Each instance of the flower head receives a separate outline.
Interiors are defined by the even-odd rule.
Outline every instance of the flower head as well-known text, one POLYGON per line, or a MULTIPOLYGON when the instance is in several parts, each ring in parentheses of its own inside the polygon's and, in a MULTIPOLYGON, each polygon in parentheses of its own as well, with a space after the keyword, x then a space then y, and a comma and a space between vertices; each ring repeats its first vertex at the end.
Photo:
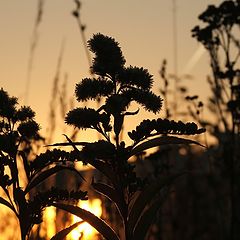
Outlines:
POLYGON ((98 124, 100 121, 100 115, 98 112, 91 108, 86 108, 86 107, 84 108, 78 108, 74 109, 69 112, 68 113, 65 119, 65 122, 70 125, 72 125, 76 127, 84 129, 89 128, 95 128, 98 124))
POLYGON ((91 99, 95 99, 98 97, 103 96, 107 96, 113 92, 114 86, 113 82, 103 78, 94 79, 86 78, 76 85, 75 93, 78 101, 85 101, 91 99))
POLYGON ((121 71, 125 63, 125 61, 118 43, 112 38, 99 33, 93 36, 93 38, 88 41, 88 45, 90 49, 95 55, 92 66, 92 72, 102 76, 108 75, 112 76, 121 71))
POLYGON ((132 85, 140 88, 146 90, 150 90, 151 86, 152 88, 153 80, 153 76, 149 74, 148 70, 143 68, 134 67, 130 66, 130 67, 123 69, 123 71, 121 71, 118 77, 118 80, 121 84, 126 85, 132 85))

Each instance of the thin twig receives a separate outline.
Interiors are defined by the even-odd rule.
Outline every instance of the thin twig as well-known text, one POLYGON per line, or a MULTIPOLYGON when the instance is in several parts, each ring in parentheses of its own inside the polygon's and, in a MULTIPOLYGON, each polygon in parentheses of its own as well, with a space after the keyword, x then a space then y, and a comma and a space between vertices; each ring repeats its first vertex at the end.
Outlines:
POLYGON ((28 64, 27 69, 27 77, 25 91, 25 104, 29 103, 28 102, 31 81, 31 77, 33 66, 34 59, 35 53, 36 48, 39 40, 39 35, 38 31, 42 18, 43 12, 44 0, 39 0, 38 3, 37 14, 36 19, 34 25, 31 42, 30 49, 28 64))

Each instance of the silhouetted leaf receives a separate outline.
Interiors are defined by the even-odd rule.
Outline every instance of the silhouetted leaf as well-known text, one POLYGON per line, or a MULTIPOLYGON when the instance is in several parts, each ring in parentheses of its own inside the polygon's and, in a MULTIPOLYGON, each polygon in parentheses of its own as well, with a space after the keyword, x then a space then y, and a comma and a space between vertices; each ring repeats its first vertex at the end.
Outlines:
POLYGON ((117 186, 118 184, 117 177, 116 179, 116 174, 108 163, 106 163, 100 160, 94 159, 96 160, 86 160, 86 161, 98 170, 107 177, 108 177, 111 182, 114 186, 117 186))
POLYGON ((126 207, 125 203, 119 194, 119 192, 117 191, 112 187, 106 184, 102 183, 92 183, 93 188, 97 191, 105 196, 115 203, 119 211, 123 218, 126 214, 126 207))
POLYGON ((131 116, 136 115, 139 113, 140 109, 139 108, 135 111, 131 112, 125 112, 124 115, 126 116, 130 116, 133 115, 131 116))
POLYGON ((69 205, 58 203, 54 203, 53 206, 66 211, 75 215, 87 222, 93 227, 101 234, 108 240, 119 240, 119 238, 112 228, 108 225, 101 219, 95 216, 95 215, 88 211, 80 208, 76 206, 69 205))
POLYGON ((133 231, 138 220, 147 205, 156 195, 163 188, 171 184, 176 178, 181 176, 186 173, 180 173, 169 177, 160 177, 150 185, 146 185, 145 187, 139 195, 133 205, 130 211, 129 218, 128 223, 129 221, 129 231, 133 231))
POLYGON ((81 221, 77 222, 66 228, 60 231, 49 240, 65 240, 66 236, 73 230, 78 227, 78 226, 84 222, 85 221, 81 221))
POLYGON ((149 228, 155 219, 159 209, 160 209, 164 200, 163 198, 159 198, 150 205, 150 207, 146 210, 144 212, 141 216, 134 230, 131 240, 141 240, 145 239, 147 233, 149 228))
POLYGON ((77 148, 75 143, 65 134, 63 134, 66 138, 70 144, 71 144, 75 151, 80 153, 79 149, 77 148))
POLYGON ((11 204, 6 200, 4 198, 0 197, 0 204, 2 204, 6 206, 11 209, 11 210, 15 212, 15 210, 11 204))
MULTIPOLYGON (((73 141, 72 143, 66 142, 64 143, 58 143, 47 145, 45 146, 48 147, 52 147, 61 146, 59 147, 64 146, 73 146, 73 141)), ((87 142, 74 142, 74 145, 79 146, 85 146, 90 143, 87 142)))
POLYGON ((32 179, 34 180, 30 181, 25 190, 25 194, 27 193, 33 188, 44 181, 47 178, 60 171, 64 170, 68 170, 76 172, 84 181, 85 179, 83 177, 75 168, 67 166, 59 165, 58 165, 54 167, 46 170, 42 172, 34 178, 32 179))
POLYGON ((138 145, 131 150, 129 158, 130 157, 140 153, 151 148, 156 147, 161 145, 178 144, 195 144, 204 147, 204 146, 197 142, 189 139, 186 139, 173 136, 161 136, 144 142, 138 145))

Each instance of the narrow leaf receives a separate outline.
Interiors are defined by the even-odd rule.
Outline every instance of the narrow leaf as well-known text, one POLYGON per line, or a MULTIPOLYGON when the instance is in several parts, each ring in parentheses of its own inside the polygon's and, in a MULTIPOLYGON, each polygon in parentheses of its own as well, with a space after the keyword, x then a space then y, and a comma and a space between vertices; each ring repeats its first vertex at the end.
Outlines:
POLYGON ((112 187, 106 184, 102 183, 92 183, 93 188, 97 191, 105 196, 109 199, 114 202, 117 207, 119 211, 123 218, 126 214, 126 205, 124 201, 116 190, 112 187))
POLYGON ((104 162, 100 160, 94 159, 96 160, 89 160, 91 159, 87 160, 86 161, 98 170, 107 177, 108 177, 108 178, 114 186, 118 186, 118 182, 116 176, 116 175, 109 164, 104 162))
POLYGON ((34 178, 29 183, 26 187, 25 191, 25 195, 27 193, 33 188, 44 181, 46 179, 56 173, 63 170, 68 170, 76 172, 80 177, 84 180, 84 179, 80 173, 74 168, 69 166, 58 165, 54 167, 46 170, 42 172, 34 178))
POLYGON ((112 228, 106 223, 101 219, 95 216, 95 215, 88 211, 83 209, 76 206, 69 205, 60 203, 54 203, 53 206, 66 211, 75 215, 87 222, 99 232, 102 236, 108 240, 119 240, 119 238, 112 228))
POLYGON ((125 112, 124 114, 125 116, 130 115, 134 115, 138 114, 140 109, 138 108, 136 111, 132 112, 125 112))
POLYGON ((67 135, 63 134, 66 138, 68 141, 72 146, 76 152, 80 152, 78 148, 77 148, 75 143, 73 142, 72 141, 67 135))
POLYGON ((15 212, 15 210, 13 206, 6 200, 4 198, 0 197, 0 204, 2 204, 9 208, 13 211, 15 212))
POLYGON ((73 141, 70 142, 58 143, 47 145, 46 146, 46 147, 50 147, 63 146, 73 146, 73 143, 75 144, 74 145, 79 146, 85 146, 90 143, 86 142, 71 142, 73 141))
POLYGON ((164 200, 163 198, 158 198, 160 199, 155 200, 150 206, 142 215, 140 219, 137 224, 136 228, 134 230, 133 237, 130 239, 135 240, 144 240, 148 231, 149 228, 155 219, 159 209, 160 209, 164 200))
POLYGON ((142 143, 133 148, 130 153, 130 157, 134 155, 138 154, 148 149, 162 145, 177 144, 195 144, 204 147, 204 146, 197 142, 189 139, 186 139, 173 136, 162 136, 155 138, 142 143))
POLYGON ((186 173, 179 173, 181 174, 176 174, 172 176, 168 177, 160 177, 150 185, 145 186, 145 187, 134 202, 130 211, 129 218, 128 217, 129 230, 132 231, 134 230, 136 224, 148 203, 157 195, 161 189, 169 185, 177 178, 181 176, 186 173))
POLYGON ((85 221, 81 221, 77 222, 66 228, 60 231, 49 240, 65 240, 66 236, 73 230, 78 227, 78 226, 84 222, 85 221))

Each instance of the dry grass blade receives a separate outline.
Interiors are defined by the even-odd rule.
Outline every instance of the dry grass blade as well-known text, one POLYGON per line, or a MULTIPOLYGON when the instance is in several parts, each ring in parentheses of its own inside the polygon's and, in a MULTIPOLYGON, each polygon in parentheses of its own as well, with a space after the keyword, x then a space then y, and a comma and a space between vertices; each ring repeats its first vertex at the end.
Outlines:
POLYGON ((29 91, 30 90, 31 76, 33 66, 33 62, 36 48, 38 43, 39 37, 38 29, 40 24, 42 20, 43 10, 44 0, 40 0, 38 1, 37 14, 36 19, 34 25, 32 36, 30 48, 30 52, 29 57, 27 69, 27 77, 25 93, 25 100, 26 104, 28 103, 29 91))

